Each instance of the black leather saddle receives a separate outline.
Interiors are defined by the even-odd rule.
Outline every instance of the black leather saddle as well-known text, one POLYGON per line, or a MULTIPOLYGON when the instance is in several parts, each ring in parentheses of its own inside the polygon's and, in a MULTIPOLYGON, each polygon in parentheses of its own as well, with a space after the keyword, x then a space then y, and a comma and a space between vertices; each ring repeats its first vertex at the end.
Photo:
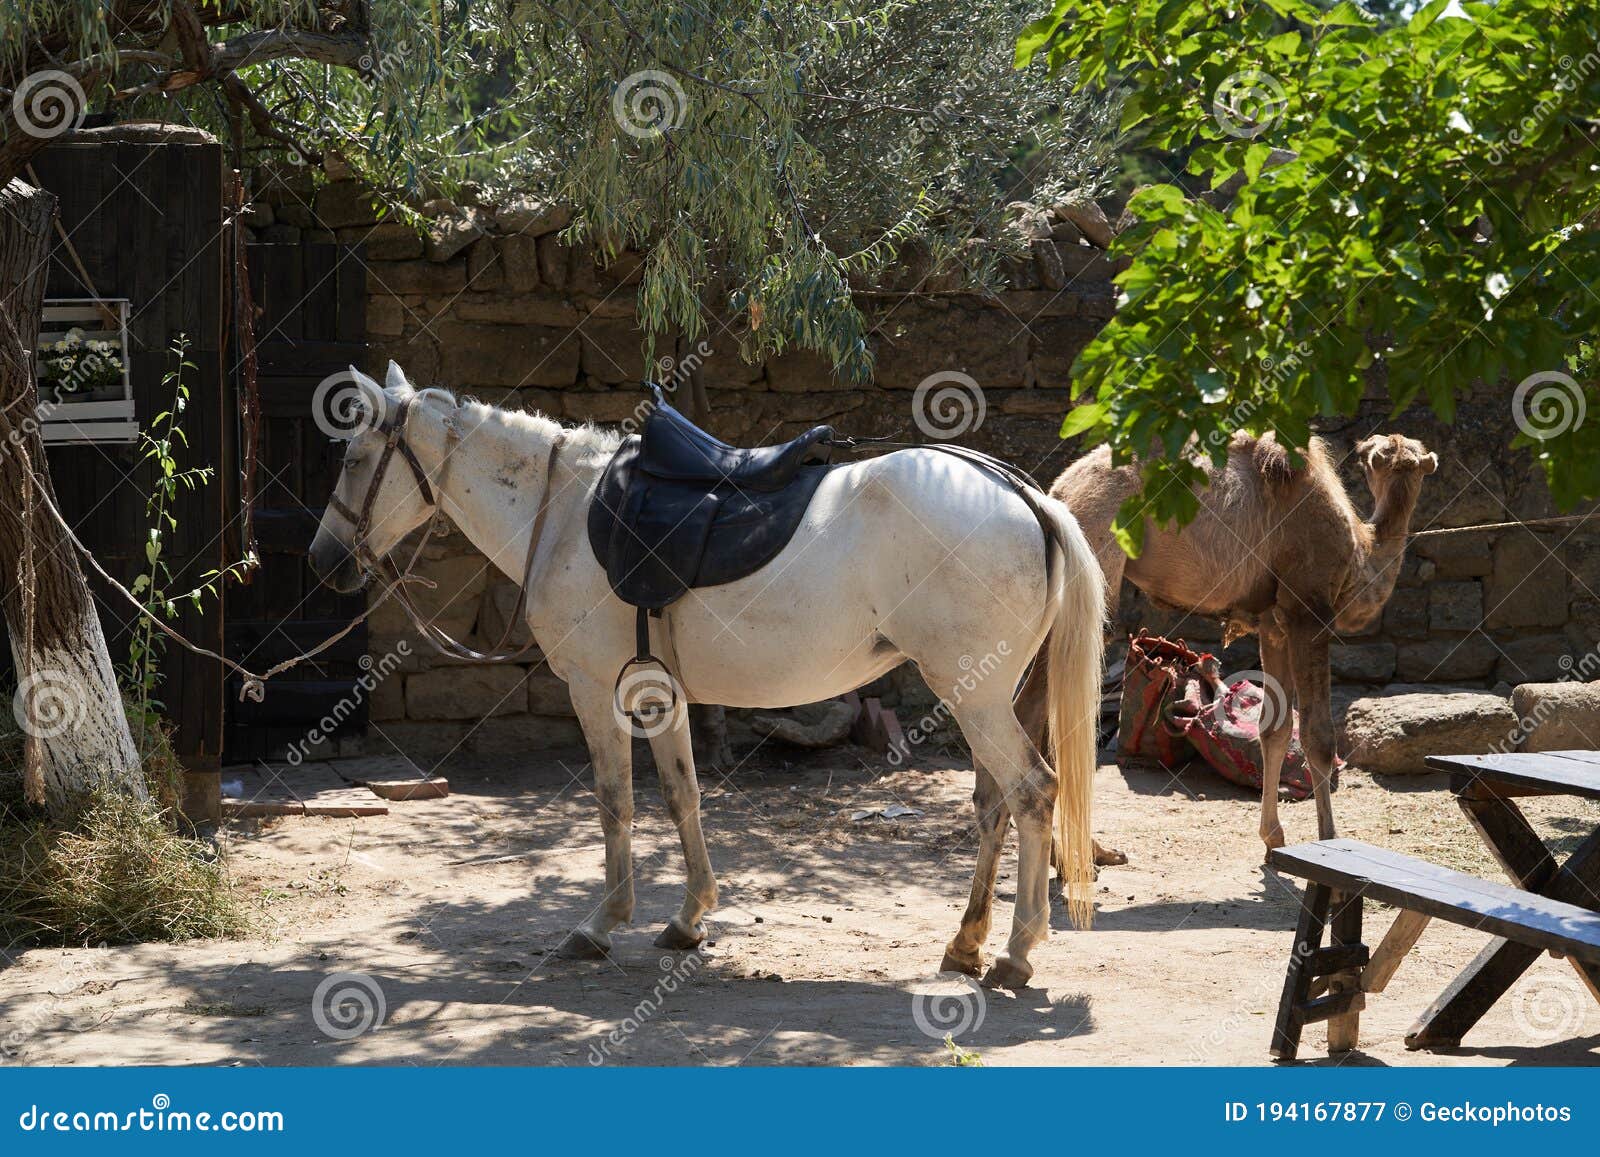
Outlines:
POLYGON ((818 426, 786 444, 750 449, 732 447, 704 432, 666 402, 657 389, 657 400, 640 434, 625 439, 604 471, 588 514, 589 540, 614 592, 625 602, 648 611, 660 611, 692 589, 729 583, 754 573, 773 559, 791 539, 828 467, 835 437, 832 427, 818 426))

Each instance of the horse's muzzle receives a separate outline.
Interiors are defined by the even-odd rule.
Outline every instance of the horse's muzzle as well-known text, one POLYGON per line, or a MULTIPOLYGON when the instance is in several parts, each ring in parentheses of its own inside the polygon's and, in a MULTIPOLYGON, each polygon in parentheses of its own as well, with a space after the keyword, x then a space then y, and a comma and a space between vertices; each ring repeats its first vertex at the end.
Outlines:
POLYGON ((366 585, 367 575, 352 552, 337 542, 331 544, 314 542, 307 554, 308 565, 323 584, 340 594, 351 594, 360 590, 366 585))

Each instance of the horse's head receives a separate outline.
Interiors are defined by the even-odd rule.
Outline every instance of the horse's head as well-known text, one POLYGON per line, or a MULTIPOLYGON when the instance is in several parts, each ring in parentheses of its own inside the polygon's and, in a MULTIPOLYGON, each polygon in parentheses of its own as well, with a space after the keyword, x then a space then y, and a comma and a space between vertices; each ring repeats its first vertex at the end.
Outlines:
POLYGON ((394 361, 389 363, 385 387, 351 367, 354 388, 339 402, 353 421, 338 479, 307 555, 311 568, 327 585, 344 594, 359 590, 378 561, 434 513, 437 497, 407 438, 407 425, 418 396, 394 361))

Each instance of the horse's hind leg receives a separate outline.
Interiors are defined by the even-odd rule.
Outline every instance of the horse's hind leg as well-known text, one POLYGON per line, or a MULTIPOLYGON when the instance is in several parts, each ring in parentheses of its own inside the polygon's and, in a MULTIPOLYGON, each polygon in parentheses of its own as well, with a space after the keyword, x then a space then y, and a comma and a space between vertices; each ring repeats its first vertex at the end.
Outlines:
POLYGON ((633 810, 631 732, 622 726, 612 708, 610 691, 592 681, 575 679, 569 685, 575 711, 584 734, 594 772, 595 787, 605 844, 606 888, 600 904, 568 936, 557 951, 568 958, 591 959, 604 956, 611 949, 610 929, 630 921, 635 903, 631 854, 633 810))
POLYGON ((973 796, 979 837, 979 848, 970 897, 958 931, 946 949, 941 971, 960 972, 975 976, 980 974, 983 962, 982 949, 991 928, 992 910, 999 859, 1010 823, 1010 808, 998 784, 980 762, 975 761, 976 782, 973 796))
POLYGON ((992 778, 1004 803, 1012 812, 1018 832, 1019 865, 1013 926, 1006 950, 985 976, 986 985, 1023 988, 1034 971, 1027 958, 1033 947, 1048 935, 1048 878, 1052 822, 1057 793, 1056 773, 1030 742, 1007 697, 991 702, 968 702, 951 706, 977 762, 982 765, 992 778))
MULTIPOLYGON (((1049 643, 1048 637, 1040 649, 1039 656, 1032 665, 1016 700, 1016 712, 1029 740, 1039 752, 1048 751, 1048 684, 1044 659, 1049 643)), ((1118 849, 1103 847, 1096 838, 1092 846, 1095 867, 1122 865, 1128 862, 1128 856, 1118 849)), ((1053 833, 1051 863, 1057 870, 1057 879, 1064 879, 1064 856, 1057 837, 1053 833)))
POLYGON ((654 942, 657 947, 669 949, 690 949, 699 945, 707 935, 700 919, 716 904, 717 889, 701 826, 699 788, 692 751, 690 730, 686 711, 667 729, 650 737, 651 745, 669 814, 679 834, 686 865, 687 889, 683 905, 654 942))

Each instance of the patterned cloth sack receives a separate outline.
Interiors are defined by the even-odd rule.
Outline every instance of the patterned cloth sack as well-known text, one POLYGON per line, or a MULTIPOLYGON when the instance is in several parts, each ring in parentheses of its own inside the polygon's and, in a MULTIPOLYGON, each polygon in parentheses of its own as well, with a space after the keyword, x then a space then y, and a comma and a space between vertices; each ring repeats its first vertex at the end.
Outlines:
MULTIPOLYGON (((1121 702, 1118 757, 1152 759, 1173 771, 1199 757, 1230 782, 1259 791, 1263 783, 1258 735, 1263 714, 1290 709, 1282 697, 1244 678, 1226 686, 1221 679, 1219 661, 1211 654, 1192 651, 1182 640, 1174 641, 1142 632, 1130 639, 1121 702)), ((1308 798, 1313 788, 1296 721, 1280 777, 1280 789, 1294 799, 1308 798)))

